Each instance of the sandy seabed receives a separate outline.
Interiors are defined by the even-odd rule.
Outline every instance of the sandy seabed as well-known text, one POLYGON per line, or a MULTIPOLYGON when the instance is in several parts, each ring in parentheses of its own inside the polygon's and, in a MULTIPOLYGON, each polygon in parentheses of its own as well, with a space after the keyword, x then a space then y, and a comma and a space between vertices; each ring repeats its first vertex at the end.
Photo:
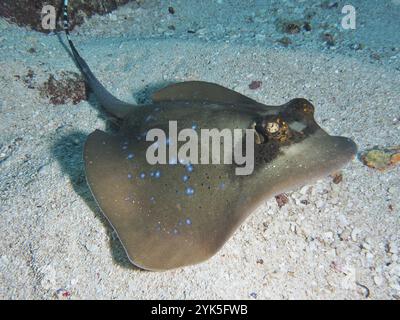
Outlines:
MULTIPOLYGON (((87 187, 83 170, 82 147, 87 135, 95 129, 105 129, 105 117, 93 100, 55 105, 41 95, 39 89, 52 73, 57 77, 63 71, 79 72, 58 37, 27 30, 0 20, 0 216, 0 298, 50 299, 54 298, 185 299, 363 299, 400 299, 400 166, 382 172, 367 168, 357 158, 342 169, 343 180, 336 185, 330 177, 287 194, 289 202, 280 209, 275 199, 271 199, 250 216, 218 254, 203 264, 161 273, 143 271, 131 266, 115 234, 102 216, 87 187)), ((325 8, 318 2, 273 1, 266 10, 259 0, 247 5, 233 1, 209 1, 208 5, 196 5, 196 1, 171 1, 176 14, 169 14, 165 3, 155 1, 144 5, 129 4, 106 16, 94 16, 73 32, 74 40, 93 71, 107 88, 121 99, 133 102, 142 100, 153 90, 171 82, 201 80, 218 83, 266 104, 282 104, 296 97, 305 97, 316 105, 316 121, 330 134, 346 136, 355 140, 361 152, 376 145, 389 146, 400 144, 400 53, 399 43, 400 3, 393 1, 380 6, 374 1, 353 1, 360 12, 358 29, 349 33, 340 29, 340 8, 325 8), (312 31, 291 35, 280 33, 276 20, 304 16, 311 8, 316 12, 311 21, 312 31), (332 33, 337 41, 333 46, 321 40, 321 34, 332 33), (248 88, 251 81, 262 81, 261 87, 255 91, 248 88), (281 44, 281 37, 288 37, 292 43, 287 48, 281 44)))

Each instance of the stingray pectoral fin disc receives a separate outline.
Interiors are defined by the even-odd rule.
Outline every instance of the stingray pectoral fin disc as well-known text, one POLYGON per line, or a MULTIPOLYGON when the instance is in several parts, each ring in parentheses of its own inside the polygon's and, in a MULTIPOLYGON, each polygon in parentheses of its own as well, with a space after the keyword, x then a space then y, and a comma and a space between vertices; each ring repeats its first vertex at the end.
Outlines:
POLYGON ((117 233, 132 263, 144 269, 153 270, 165 270, 198 263, 206 260, 216 253, 236 227, 235 221, 226 222, 229 216, 229 209, 226 205, 222 206, 217 203, 205 208, 204 204, 206 200, 200 196, 200 189, 197 196, 187 196, 182 192, 176 193, 176 189, 185 190, 181 177, 185 170, 183 166, 162 165, 162 173, 160 177, 150 176, 150 172, 156 172, 152 166, 148 165, 145 158, 140 154, 144 147, 137 143, 128 144, 124 136, 115 136, 96 130, 87 139, 84 151, 85 167, 88 184, 99 206, 117 233), (225 226, 222 231, 215 228, 217 224, 225 226), (203 205, 203 213, 198 207, 203 205), (141 172, 147 175, 142 179, 141 172), (134 158, 130 157, 131 152, 134 158))
POLYGON ((259 104, 258 102, 239 93, 214 83, 199 81, 187 81, 185 82, 173 84, 161 89, 153 94, 152 98, 153 102, 168 101, 193 101, 212 102, 228 104, 259 104))

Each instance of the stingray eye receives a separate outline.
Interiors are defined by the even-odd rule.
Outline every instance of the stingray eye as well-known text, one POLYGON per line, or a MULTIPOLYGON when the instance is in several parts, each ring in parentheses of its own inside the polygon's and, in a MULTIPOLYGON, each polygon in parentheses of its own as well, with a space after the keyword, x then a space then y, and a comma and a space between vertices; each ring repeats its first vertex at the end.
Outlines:
POLYGON ((278 132, 280 128, 279 123, 277 122, 267 122, 266 126, 266 130, 268 134, 274 134, 278 132))
POLYGON ((270 139, 280 142, 286 142, 292 135, 289 127, 287 123, 280 117, 272 117, 274 118, 270 118, 264 119, 263 124, 265 135, 270 139))

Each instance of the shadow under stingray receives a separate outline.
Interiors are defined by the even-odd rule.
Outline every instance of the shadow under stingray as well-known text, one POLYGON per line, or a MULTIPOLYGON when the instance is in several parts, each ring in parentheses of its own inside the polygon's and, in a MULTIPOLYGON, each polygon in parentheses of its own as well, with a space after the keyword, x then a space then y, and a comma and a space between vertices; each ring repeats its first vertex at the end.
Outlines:
POLYGON ((127 255, 123 246, 112 227, 101 211, 91 193, 86 181, 83 158, 83 148, 87 135, 81 132, 75 131, 60 135, 52 146, 52 155, 60 164, 63 172, 68 174, 72 185, 75 192, 82 198, 98 219, 102 222, 106 229, 107 234, 110 240, 110 248, 114 262, 123 267, 135 270, 146 271, 137 267, 131 263, 127 255))
MULTIPOLYGON (((103 224, 107 230, 107 234, 110 240, 110 248, 114 262, 123 267, 135 270, 148 271, 138 267, 131 263, 122 244, 113 228, 101 211, 92 194, 86 181, 83 157, 84 144, 87 138, 87 134, 79 131, 60 133, 52 146, 52 155, 60 164, 63 172, 68 174, 74 190, 85 202, 95 215, 103 224)), ((93 94, 87 94, 87 101, 92 107, 99 111, 98 116, 106 122, 106 131, 115 134, 118 130, 120 123, 99 106, 93 94)), ((140 104, 146 105, 151 103, 151 97, 153 93, 173 82, 162 82, 145 86, 141 89, 137 90, 133 95, 134 99, 140 104)), ((90 93, 88 86, 86 92, 90 93)))
MULTIPOLYGON (((79 131, 67 132, 58 136, 52 147, 52 155, 60 164, 62 169, 69 177, 75 192, 82 198, 98 219, 102 222, 106 229, 110 240, 110 246, 113 259, 115 263, 125 268, 143 271, 148 271, 138 267, 131 263, 122 244, 113 228, 101 211, 92 194, 86 181, 83 157, 84 144, 87 138, 87 134, 79 131)), ((133 94, 134 99, 143 107, 147 104, 151 104, 151 97, 153 93, 166 86, 173 83, 164 81, 144 86, 133 94)), ((116 133, 121 123, 110 115, 99 106, 94 95, 87 94, 87 102, 94 108, 99 111, 99 116, 106 121, 106 131, 110 133, 116 133)), ((64 42, 60 33, 57 34, 59 41, 75 64, 79 68, 69 48, 64 42)), ((90 89, 86 85, 86 92, 89 93, 90 89)))

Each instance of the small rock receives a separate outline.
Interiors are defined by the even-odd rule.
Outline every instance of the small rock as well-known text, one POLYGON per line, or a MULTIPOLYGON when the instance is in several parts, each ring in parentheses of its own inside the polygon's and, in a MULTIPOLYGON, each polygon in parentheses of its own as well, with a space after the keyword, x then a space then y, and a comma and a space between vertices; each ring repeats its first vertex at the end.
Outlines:
POLYGON ((305 22, 303 26, 304 30, 308 32, 312 30, 312 28, 309 22, 305 22))
POLYGON ((288 197, 284 194, 278 194, 280 195, 276 195, 275 198, 277 202, 279 208, 281 208, 289 202, 289 201, 288 197))
POLYGON ((292 34, 296 34, 300 32, 301 31, 301 27, 300 27, 299 23, 295 22, 287 22, 283 23, 283 30, 285 33, 292 34))
POLYGON ((45 165, 41 165, 37 170, 37 173, 40 175, 44 175, 48 173, 49 171, 49 165, 47 164, 43 164, 45 165))
POLYGON ((308 193, 309 187, 308 186, 304 186, 300 189, 300 193, 303 195, 306 195, 308 193))
POLYGON ((400 284, 396 281, 394 280, 389 282, 391 283, 389 284, 390 288, 391 288, 397 291, 400 291, 400 284))
POLYGON ((327 251, 327 256, 331 258, 329 259, 333 259, 336 258, 337 254, 336 255, 336 251, 335 249, 331 249, 327 251))
POLYGON ((55 76, 52 74, 50 74, 48 80, 41 85, 39 89, 41 96, 49 98, 50 102, 56 105, 64 104, 71 100, 73 104, 76 104, 83 100, 86 100, 87 93, 86 92, 86 86, 82 76, 77 73, 73 72, 61 72, 60 76, 55 76))
POLYGON ((197 29, 197 33, 200 35, 203 35, 207 33, 207 29, 206 28, 202 28, 198 30, 197 29))
POLYGON ((337 8, 339 4, 337 3, 339 2, 333 1, 325 1, 319 6, 324 9, 328 9, 337 8))
POLYGON ((375 275, 373 279, 375 284, 378 286, 381 286, 382 285, 384 280, 382 276, 378 275, 375 275))
POLYGON ((326 232, 323 235, 323 239, 327 242, 333 242, 334 240, 333 233, 330 231, 326 232))
POLYGON ((333 174, 332 175, 332 182, 335 184, 339 184, 341 181, 342 183, 343 177, 342 173, 338 172, 333 174))
POLYGON ((331 47, 335 45, 335 40, 333 35, 329 33, 326 33, 322 35, 323 42, 324 40, 328 46, 331 47))
POLYGON ((371 245, 367 242, 363 242, 365 243, 362 243, 362 248, 368 251, 372 250, 371 249, 371 245))
POLYGON ((377 53, 372 53, 371 56, 372 59, 376 60, 380 60, 381 58, 381 56, 377 53))
POLYGON ((355 43, 357 44, 353 44, 349 47, 352 49, 356 51, 361 50, 364 48, 364 45, 360 43, 355 43))
POLYGON ((9 262, 9 260, 7 256, 6 255, 2 255, 0 258, 0 266, 3 265, 3 266, 8 264, 9 262))
POLYGON ((393 242, 392 242, 388 244, 387 248, 387 252, 393 254, 398 254, 398 249, 397 245, 393 242))
POLYGON ((254 90, 260 88, 262 84, 262 81, 253 81, 249 84, 248 88, 249 86, 249 89, 254 90))
POLYGON ((58 289, 56 292, 56 297, 61 300, 63 300, 70 299, 71 295, 72 294, 68 291, 64 289, 58 289))
POLYGON ((360 230, 356 228, 354 228, 351 233, 351 238, 355 243, 357 240, 358 235, 360 232, 360 230))
POLYGON ((286 47, 288 47, 288 45, 292 44, 292 43, 291 39, 287 37, 284 37, 278 40, 277 41, 281 44, 286 47))
POLYGON ((346 229, 344 231, 340 233, 340 237, 339 235, 340 240, 345 241, 349 239, 350 237, 350 230, 346 229))
POLYGON ((389 187, 388 190, 388 192, 391 194, 395 194, 397 190, 396 189, 396 188, 392 186, 393 187, 389 187))

